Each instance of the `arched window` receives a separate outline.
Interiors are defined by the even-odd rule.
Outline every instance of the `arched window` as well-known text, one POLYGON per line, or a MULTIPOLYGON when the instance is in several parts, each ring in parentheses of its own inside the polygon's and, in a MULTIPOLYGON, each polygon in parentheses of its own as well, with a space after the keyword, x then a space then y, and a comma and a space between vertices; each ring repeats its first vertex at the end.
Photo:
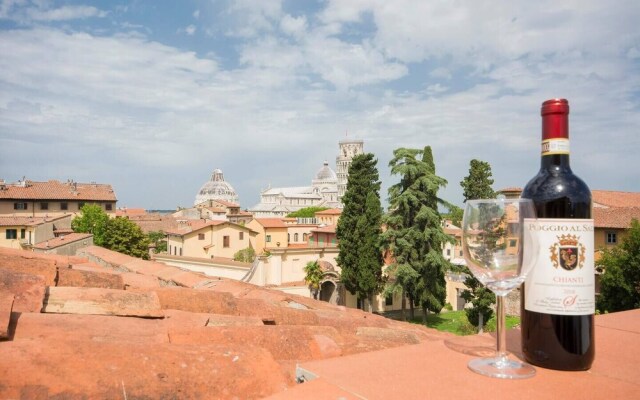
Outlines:
POLYGON ((297 242, 298 242, 299 238, 299 234, 297 233, 295 233, 294 236, 294 241, 297 242))
POLYGON ((303 233, 303 241, 306 242, 307 242, 307 233, 303 233))

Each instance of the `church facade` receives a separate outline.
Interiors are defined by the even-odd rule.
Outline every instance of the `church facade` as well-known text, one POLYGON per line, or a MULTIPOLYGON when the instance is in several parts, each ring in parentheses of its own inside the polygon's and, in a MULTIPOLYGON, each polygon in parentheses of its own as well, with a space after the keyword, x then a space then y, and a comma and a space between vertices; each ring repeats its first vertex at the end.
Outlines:
POLYGON ((363 140, 344 140, 339 142, 340 152, 336 159, 337 175, 326 160, 311 182, 311 186, 268 188, 261 192, 260 202, 248 210, 257 218, 284 217, 288 214, 307 207, 325 207, 335 209, 342 208, 341 198, 346 190, 349 166, 354 156, 363 153, 363 140))

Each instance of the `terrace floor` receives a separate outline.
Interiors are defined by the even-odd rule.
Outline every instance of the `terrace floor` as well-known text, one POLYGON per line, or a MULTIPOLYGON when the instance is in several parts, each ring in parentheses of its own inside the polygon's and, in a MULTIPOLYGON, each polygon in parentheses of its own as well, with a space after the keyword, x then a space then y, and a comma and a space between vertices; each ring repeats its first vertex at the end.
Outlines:
MULTIPOLYGON (((270 397, 270 400, 306 399, 328 400, 369 399, 470 399, 475 398, 498 399, 640 399, 640 310, 596 316, 596 358, 591 370, 583 372, 566 372, 537 368, 536 377, 520 380, 507 380, 484 377, 473 372, 467 368, 468 361, 479 355, 491 354, 494 348, 495 338, 489 334, 452 338, 342 357, 302 363, 297 367, 297 374, 308 381, 270 397)), ((513 356, 519 357, 520 330, 510 330, 508 336, 508 347, 513 356)))

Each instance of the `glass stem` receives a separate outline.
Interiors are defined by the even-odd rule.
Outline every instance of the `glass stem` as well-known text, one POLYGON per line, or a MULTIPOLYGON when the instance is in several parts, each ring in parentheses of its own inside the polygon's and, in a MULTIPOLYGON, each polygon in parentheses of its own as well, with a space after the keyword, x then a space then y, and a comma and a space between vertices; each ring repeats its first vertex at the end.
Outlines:
POLYGON ((496 314, 497 312, 496 321, 497 324, 496 329, 497 341, 496 358, 506 359, 508 354, 506 347, 506 328, 504 308, 505 295, 496 295, 496 314))

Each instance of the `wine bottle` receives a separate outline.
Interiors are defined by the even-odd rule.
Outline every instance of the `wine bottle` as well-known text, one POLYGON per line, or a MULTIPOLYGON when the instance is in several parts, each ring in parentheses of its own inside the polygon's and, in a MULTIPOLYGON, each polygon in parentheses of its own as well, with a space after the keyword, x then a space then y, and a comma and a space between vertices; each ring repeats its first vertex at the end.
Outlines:
POLYGON ((569 104, 564 98, 544 101, 541 108, 542 124, 541 168, 537 175, 528 182, 521 197, 532 199, 535 205, 538 219, 534 237, 539 243, 537 259, 521 290, 521 320, 522 350, 526 360, 532 364, 545 368, 573 371, 590 369, 595 355, 594 330, 595 296, 594 245, 591 192, 585 183, 573 173, 570 167, 568 118, 569 104))

